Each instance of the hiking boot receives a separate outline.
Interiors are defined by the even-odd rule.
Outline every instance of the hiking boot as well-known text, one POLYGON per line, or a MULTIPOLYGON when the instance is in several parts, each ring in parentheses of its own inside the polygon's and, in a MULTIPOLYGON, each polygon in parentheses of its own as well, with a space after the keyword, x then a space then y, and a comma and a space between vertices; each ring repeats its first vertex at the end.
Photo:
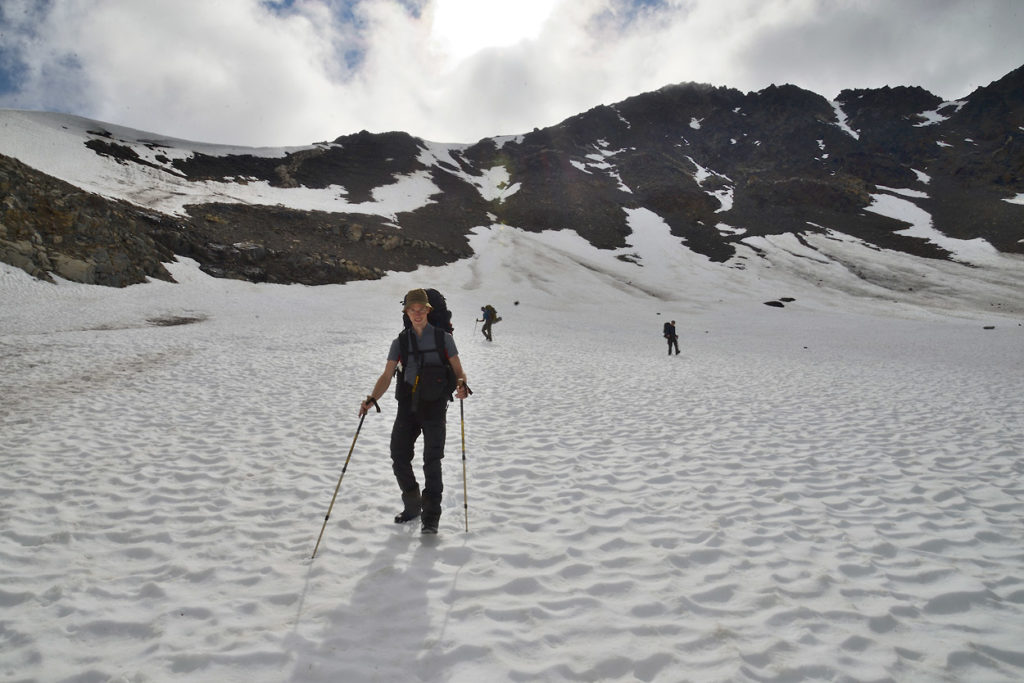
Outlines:
POLYGON ((421 512, 421 498, 419 489, 418 487, 407 492, 402 491, 402 500, 405 508, 393 518, 395 523, 404 523, 412 520, 420 516, 421 512))
POLYGON ((404 510, 395 516, 394 521, 397 524, 404 523, 412 520, 420 516, 420 513, 416 512, 409 512, 404 510))
POLYGON ((422 510, 421 533, 426 534, 436 534, 438 530, 438 525, 441 514, 441 507, 440 500, 424 496, 422 500, 422 510))

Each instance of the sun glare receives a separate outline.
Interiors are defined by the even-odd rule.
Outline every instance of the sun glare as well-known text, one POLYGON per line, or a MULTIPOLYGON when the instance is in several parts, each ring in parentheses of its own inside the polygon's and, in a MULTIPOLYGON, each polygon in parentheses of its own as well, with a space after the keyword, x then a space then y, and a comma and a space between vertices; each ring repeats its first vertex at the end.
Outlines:
POLYGON ((545 22, 562 0, 517 0, 513 3, 506 0, 437 0, 434 8, 432 28, 432 38, 453 58, 457 60, 465 58, 487 48, 509 46, 538 36, 545 22))

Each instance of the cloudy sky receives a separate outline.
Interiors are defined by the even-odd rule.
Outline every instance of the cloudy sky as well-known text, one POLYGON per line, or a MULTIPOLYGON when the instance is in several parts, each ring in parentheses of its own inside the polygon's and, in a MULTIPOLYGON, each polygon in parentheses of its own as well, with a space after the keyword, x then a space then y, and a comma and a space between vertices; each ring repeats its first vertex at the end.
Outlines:
POLYGON ((246 145, 300 145, 355 132, 401 130, 436 142, 471 142, 494 135, 515 134, 550 125, 600 104, 608 104, 673 83, 692 81, 752 90, 789 82, 833 99, 844 88, 919 85, 948 100, 961 97, 1024 64, 1024 0, 1 0, 0 5, 0 107, 60 111, 185 139, 246 145))

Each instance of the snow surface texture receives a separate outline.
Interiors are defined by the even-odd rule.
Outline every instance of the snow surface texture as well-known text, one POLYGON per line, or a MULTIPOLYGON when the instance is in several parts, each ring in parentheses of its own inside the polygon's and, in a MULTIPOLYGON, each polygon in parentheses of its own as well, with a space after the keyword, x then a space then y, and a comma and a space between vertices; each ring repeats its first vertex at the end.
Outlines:
POLYGON ((0 265, 0 675, 4 681, 804 681, 1018 681, 1024 679, 1024 525, 1022 268, 1018 259, 981 269, 881 252, 834 236, 762 239, 744 269, 713 264, 679 246, 655 216, 639 211, 632 245, 618 253, 596 251, 573 233, 533 234, 499 226, 478 230, 471 260, 370 281, 322 287, 262 285, 208 278, 190 261, 169 265, 179 284, 155 281, 121 290, 33 280, 19 270, 0 265), (441 287, 455 312, 455 335, 475 396, 450 410, 444 512, 437 538, 390 521, 401 505, 387 454, 394 400, 365 418, 316 559, 309 558, 358 424, 357 407, 384 365, 386 347, 400 327, 399 300, 411 286, 441 287), (487 344, 473 324, 482 304, 493 303, 504 318, 487 344), (660 327, 675 318, 683 354, 668 357, 660 327), (875 282, 921 285, 901 298, 875 282), (761 302, 787 296, 796 298, 780 310, 761 302), (462 424, 469 500, 463 497, 462 424))

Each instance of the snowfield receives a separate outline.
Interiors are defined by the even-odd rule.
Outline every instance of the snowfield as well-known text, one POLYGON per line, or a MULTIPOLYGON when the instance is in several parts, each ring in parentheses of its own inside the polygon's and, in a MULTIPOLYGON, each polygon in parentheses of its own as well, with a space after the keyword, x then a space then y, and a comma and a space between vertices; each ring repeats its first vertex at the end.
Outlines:
POLYGON ((632 245, 618 253, 597 251, 571 233, 534 234, 497 226, 479 229, 468 261, 341 286, 276 286, 212 279, 187 259, 169 266, 178 284, 155 281, 121 290, 39 281, 0 265, 0 679, 6 681, 432 681, 1018 681, 1024 678, 1024 293, 1022 261, 988 253, 982 269, 886 253, 829 235, 763 241, 729 265, 713 264, 679 246, 656 217, 636 212, 632 245), (388 344, 401 327, 400 297, 416 286, 435 286, 448 294, 459 352, 476 395, 449 410, 444 510, 437 538, 390 521, 401 505, 387 454, 394 400, 366 417, 353 447, 359 403, 383 367, 388 344), (315 561, 310 556, 349 448, 354 451, 315 561), (488 345, 473 324, 486 302, 504 316, 488 345), (668 357, 660 326, 676 319, 683 354, 668 357), (791 296, 783 309, 762 303, 791 296))

